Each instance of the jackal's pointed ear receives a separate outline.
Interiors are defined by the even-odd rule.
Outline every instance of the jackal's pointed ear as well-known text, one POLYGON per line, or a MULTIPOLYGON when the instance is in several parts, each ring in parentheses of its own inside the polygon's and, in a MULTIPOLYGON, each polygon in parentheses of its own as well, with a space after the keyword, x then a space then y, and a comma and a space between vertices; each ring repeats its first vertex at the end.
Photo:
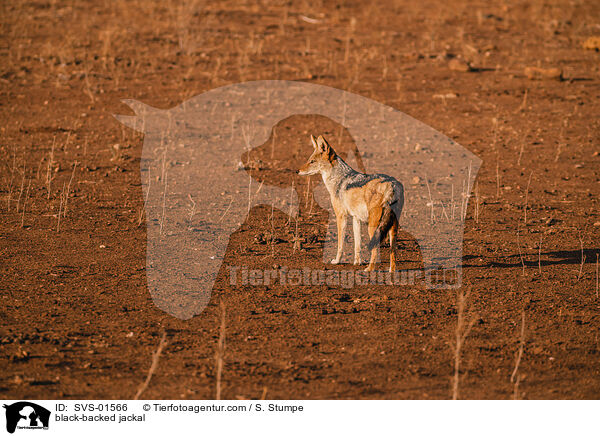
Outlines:
POLYGON ((318 146, 315 138, 312 134, 310 135, 311 141, 311 142, 315 150, 319 147, 318 146))
POLYGON ((317 142, 318 147, 321 151, 326 152, 330 149, 330 145, 327 142, 322 135, 319 135, 316 142, 317 142))

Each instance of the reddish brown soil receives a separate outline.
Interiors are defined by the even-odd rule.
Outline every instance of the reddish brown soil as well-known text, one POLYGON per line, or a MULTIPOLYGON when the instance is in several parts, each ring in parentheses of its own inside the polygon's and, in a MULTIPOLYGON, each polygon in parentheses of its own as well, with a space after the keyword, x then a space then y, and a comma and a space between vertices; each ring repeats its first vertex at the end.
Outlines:
MULTIPOLYGON (((207 310, 190 321, 179 321, 153 306, 145 279, 145 227, 138 224, 143 202, 139 169, 143 137, 121 126, 111 115, 131 113, 119 100, 130 97, 164 109, 216 86, 257 79, 304 80, 350 90, 396 108, 436 128, 484 159, 466 222, 464 249, 464 291, 471 289, 465 319, 473 324, 460 353, 459 397, 474 399, 600 398, 599 308, 598 287, 600 160, 600 53, 581 47, 587 37, 600 34, 600 10, 593 2, 543 1, 476 2, 442 1, 360 3, 284 2, 253 4, 234 1, 177 5, 170 2, 74 2, 40 1, 2 2, 0 40, 0 112, 1 116, 0 213, 0 396, 7 398, 131 398, 145 377, 163 329, 169 340, 144 398, 215 398, 215 361, 222 301, 226 311, 226 347, 222 380, 224 398, 389 399, 451 398, 453 390, 455 336, 458 316, 456 291, 430 291, 418 286, 340 289, 272 286, 231 288, 224 268, 207 310), (563 79, 528 80, 523 70, 530 66, 562 68, 563 79), (519 348, 522 312, 525 320, 525 342, 517 376, 510 382, 519 348), (451 58, 467 59, 474 71, 462 72, 448 68, 451 58), (73 175, 65 215, 58 224, 61 194, 73 175)), ((257 207, 231 241, 224 265, 321 267, 321 244, 315 228, 326 219, 324 211, 304 204, 298 224, 302 250, 293 250, 294 229, 278 211, 272 219, 277 244, 262 243, 271 233, 270 209, 257 207)), ((294 117, 277 127, 282 145, 305 140, 308 130, 329 131, 328 119, 294 117)), ((420 253, 409 235, 403 235, 402 267, 419 267, 420 253)), ((297 186, 301 199, 307 186, 297 186)))

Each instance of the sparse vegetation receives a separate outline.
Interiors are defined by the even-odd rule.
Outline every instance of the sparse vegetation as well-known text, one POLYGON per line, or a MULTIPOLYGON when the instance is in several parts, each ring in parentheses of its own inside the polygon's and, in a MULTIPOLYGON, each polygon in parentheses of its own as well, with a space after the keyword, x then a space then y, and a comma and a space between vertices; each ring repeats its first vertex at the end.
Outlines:
POLYGON ((137 391, 133 399, 136 400, 140 399, 145 390, 147 389, 153 376, 157 369, 160 357, 164 349, 168 345, 166 331, 162 331, 159 343, 155 351, 152 355, 151 364, 146 377, 144 381, 140 386, 137 391))
MULTIPOLYGON (((600 9, 592 2, 473 3, 460 0, 432 3, 407 2, 316 4, 299 2, 245 3, 185 1, 81 2, 54 0, 50 2, 4 2, 0 8, 0 84, 2 123, 0 127, 0 240, 3 314, 0 380, 4 397, 109 398, 148 395, 165 398, 264 397, 268 386, 269 398, 447 398, 449 390, 455 398, 522 398, 525 383, 528 398, 597 398, 600 387, 597 346, 599 282, 598 259, 600 232, 598 166, 598 54, 592 43, 597 40, 600 9), (458 184, 443 203, 436 195, 436 175, 406 174, 404 185, 428 182, 432 194, 425 224, 439 225, 461 214, 464 224, 462 289, 477 289, 480 321, 467 338, 472 326, 465 295, 425 289, 421 281, 405 286, 231 286, 226 266, 241 265, 259 269, 321 268, 328 216, 313 196, 318 179, 307 182, 294 179, 292 169, 304 156, 303 142, 310 133, 326 132, 341 150, 355 141, 341 125, 317 116, 304 115, 281 121, 260 159, 286 165, 284 175, 273 178, 266 165, 258 164, 248 176, 248 199, 230 191, 210 224, 200 215, 208 206, 193 194, 177 198, 169 193, 175 181, 168 159, 153 173, 140 172, 144 134, 122 127, 110 114, 132 114, 121 99, 133 98, 158 108, 171 108, 202 92, 241 81, 274 79, 305 81, 348 90, 396 108, 428 124, 483 159, 474 188, 458 184), (222 300, 227 306, 227 370, 224 378, 224 330, 212 336, 218 316, 198 316, 185 322, 158 311, 150 295, 146 267, 147 228, 157 226, 166 240, 171 232, 169 205, 182 206, 182 229, 200 239, 209 225, 227 220, 237 200, 250 215, 233 234, 206 313, 215 315, 222 300), (255 204, 259 193, 272 183, 298 195, 298 217, 255 204), (157 328, 178 332, 160 365, 162 381, 148 387, 166 343, 150 334, 157 328), (515 331, 509 320, 516 320, 526 306, 528 347, 523 351, 523 333, 515 362, 515 331), (527 78, 525 68, 560 69, 560 76, 527 78), (149 199, 159 199, 157 216, 145 217, 149 199), (453 333, 453 355, 441 339, 449 327, 453 333), (140 372, 155 353, 145 383, 138 387, 140 372), (263 244, 253 241, 257 232, 267 236, 263 244), (527 382, 520 376, 526 355, 527 382)), ((418 243, 411 234, 400 233, 399 267, 420 272, 423 265, 418 243)), ((401 167, 404 149, 380 137, 382 150, 401 167)), ((356 108, 343 106, 344 120, 357 115, 356 108)), ((226 164, 234 170, 240 156, 232 156, 226 164)), ((252 136, 247 125, 241 140, 249 143, 252 136)), ((352 265, 339 265, 335 270, 352 271, 352 265)), ((405 146, 415 148, 413 131, 405 146)))

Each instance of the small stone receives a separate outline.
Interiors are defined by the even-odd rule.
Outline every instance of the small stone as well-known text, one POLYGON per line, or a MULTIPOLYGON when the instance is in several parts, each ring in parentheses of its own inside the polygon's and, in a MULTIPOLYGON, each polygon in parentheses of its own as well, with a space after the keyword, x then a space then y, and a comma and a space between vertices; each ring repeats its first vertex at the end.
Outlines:
POLYGON ((583 48, 591 50, 600 51, 600 36, 592 36, 594 37, 590 37, 585 41, 583 43, 583 48))
POLYGON ((471 70, 470 66, 466 61, 458 59, 453 59, 449 62, 448 66, 450 70, 455 71, 463 72, 467 72, 471 70))
POLYGON ((459 96, 458 95, 452 92, 448 92, 450 93, 441 94, 437 94, 433 95, 433 98, 436 99, 446 100, 449 99, 455 99, 459 96))
POLYGON ((535 80, 552 79, 561 80, 563 79, 562 70, 558 68, 550 68, 546 69, 537 67, 527 67, 524 72, 527 77, 531 80, 535 80))

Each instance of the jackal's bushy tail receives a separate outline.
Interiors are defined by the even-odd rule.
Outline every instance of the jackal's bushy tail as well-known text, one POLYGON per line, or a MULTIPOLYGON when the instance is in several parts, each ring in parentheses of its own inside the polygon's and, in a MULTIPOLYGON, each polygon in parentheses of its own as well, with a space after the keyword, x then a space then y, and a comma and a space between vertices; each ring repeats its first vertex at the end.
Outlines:
POLYGON ((385 236, 392 227, 393 223, 397 219, 394 212, 391 207, 391 205, 386 203, 383 207, 382 215, 374 234, 368 244, 368 249, 371 250, 379 245, 385 236))

